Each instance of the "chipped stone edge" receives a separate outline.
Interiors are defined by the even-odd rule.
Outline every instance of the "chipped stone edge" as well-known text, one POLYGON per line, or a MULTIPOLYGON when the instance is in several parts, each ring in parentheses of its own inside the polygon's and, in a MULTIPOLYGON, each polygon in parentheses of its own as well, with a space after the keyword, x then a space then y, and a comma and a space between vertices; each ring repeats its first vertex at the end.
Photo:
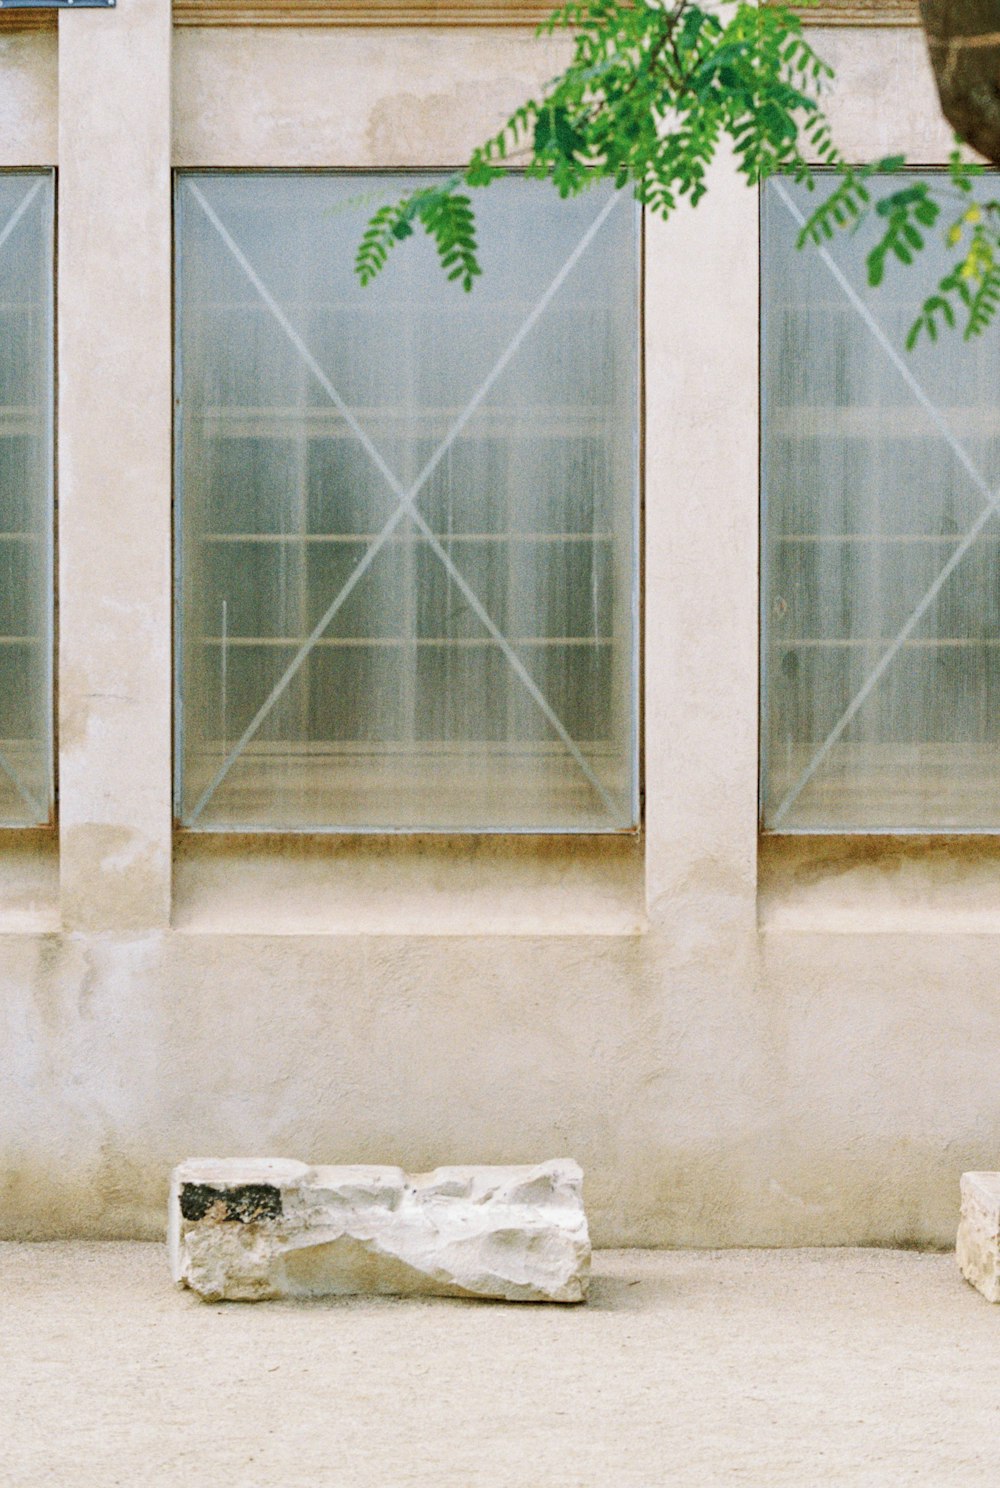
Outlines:
POLYGON ((991 1303, 1000 1303, 1000 1172, 967 1172, 961 1176, 961 1215, 956 1242, 956 1259, 963 1277, 991 1303))
MULTIPOLYGON (((219 1191, 215 1200, 231 1210, 220 1218, 237 1219, 232 1207, 245 1212, 238 1217, 247 1230, 280 1222, 301 1206, 301 1194, 294 1195, 296 1189, 308 1191, 311 1180, 321 1186, 325 1174, 356 1175, 362 1188, 393 1178, 423 1203, 439 1203, 456 1180, 473 1188, 466 1201, 476 1206, 475 1185, 505 1179, 508 1186, 520 1173, 523 1189, 558 1170, 549 1205, 542 1197, 540 1208, 568 1209, 573 1219, 568 1225, 552 1220, 552 1232, 577 1251, 575 1270, 555 1289, 533 1281, 520 1282, 501 1276, 498 1288, 469 1286, 450 1280, 446 1272, 413 1270, 429 1284, 425 1287, 373 1290, 371 1295, 433 1295, 497 1301, 544 1302, 560 1305, 586 1303, 589 1288, 591 1248, 587 1218, 582 1199, 583 1172, 572 1158, 555 1158, 532 1164, 494 1165, 446 1165, 418 1174, 383 1165, 314 1165, 284 1158, 238 1159, 190 1158, 176 1166, 171 1176, 167 1240, 172 1279, 178 1287, 192 1289, 202 1300, 269 1300, 305 1295, 353 1296, 369 1294, 364 1290, 332 1288, 329 1292, 301 1293, 278 1284, 287 1254, 325 1242, 318 1233, 285 1237, 285 1244, 271 1259, 271 1284, 256 1283, 247 1289, 209 1295, 192 1282, 186 1237, 201 1216, 184 1216, 184 1191, 193 1186, 219 1191), (277 1210, 271 1215, 264 1201, 276 1194, 277 1210), (565 1193, 575 1194, 576 1204, 566 1205, 565 1193), (559 1187, 565 1192, 561 1203, 557 1196, 559 1187)), ((410 1264, 403 1255, 376 1247, 390 1263, 410 1264)))

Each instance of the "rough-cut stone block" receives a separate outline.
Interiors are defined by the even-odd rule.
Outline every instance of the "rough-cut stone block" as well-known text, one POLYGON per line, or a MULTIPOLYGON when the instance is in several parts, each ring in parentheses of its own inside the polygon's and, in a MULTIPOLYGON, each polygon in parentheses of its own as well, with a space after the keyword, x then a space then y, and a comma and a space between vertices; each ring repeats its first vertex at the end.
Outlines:
POLYGON ((963 1276, 991 1302, 1000 1302, 1000 1172, 969 1172, 961 1176, 961 1215, 956 1246, 957 1260, 963 1276))
POLYGON ((534 1166, 490 1167, 444 1167, 416 1176, 388 1166, 311 1166, 283 1159, 235 1160, 197 1159, 182 1163, 173 1173, 169 1218, 169 1245, 174 1279, 208 1300, 240 1300, 367 1293, 494 1297, 514 1301, 579 1302, 585 1300, 591 1247, 582 1200, 582 1172, 575 1162, 557 1159, 534 1166))

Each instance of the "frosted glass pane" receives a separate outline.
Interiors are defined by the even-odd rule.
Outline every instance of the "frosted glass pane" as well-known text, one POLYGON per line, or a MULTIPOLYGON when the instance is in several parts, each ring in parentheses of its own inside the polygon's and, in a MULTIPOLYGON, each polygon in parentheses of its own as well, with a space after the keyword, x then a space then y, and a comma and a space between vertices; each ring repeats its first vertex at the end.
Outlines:
POLYGON ((763 284, 764 469, 763 610, 763 821, 780 830, 1000 829, 1000 426, 995 398, 1000 375, 1000 337, 996 330, 969 344, 954 335, 905 353, 904 340, 922 296, 945 270, 946 254, 935 234, 920 266, 889 273, 882 289, 867 289, 864 261, 873 233, 843 234, 823 253, 794 247, 801 214, 816 200, 788 183, 772 182, 764 193, 763 284))
POLYGON ((515 179, 492 188, 477 202, 485 273, 470 296, 446 281, 426 240, 410 240, 371 289, 361 290, 352 271, 358 240, 373 207, 413 187, 415 177, 201 173, 182 176, 178 189, 180 669, 178 818, 196 829, 621 830, 637 822, 637 221, 634 202, 602 191, 565 203, 543 186, 515 179))
POLYGON ((52 810, 51 596, 52 592, 52 416, 53 184, 51 174, 0 172, 0 826, 33 826, 50 822, 52 810))

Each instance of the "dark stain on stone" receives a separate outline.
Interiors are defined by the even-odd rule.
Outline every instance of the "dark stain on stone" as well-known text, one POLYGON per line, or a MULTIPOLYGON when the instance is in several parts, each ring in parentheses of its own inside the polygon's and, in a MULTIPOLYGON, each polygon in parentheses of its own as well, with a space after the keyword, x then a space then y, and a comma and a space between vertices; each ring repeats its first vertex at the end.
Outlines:
POLYGON ((245 1224, 261 1220, 279 1218, 282 1213, 282 1201, 280 1189, 271 1185, 249 1184, 223 1189, 201 1184, 185 1183, 181 1189, 180 1206, 183 1219, 194 1222, 202 1220, 214 1209, 216 1218, 245 1224))

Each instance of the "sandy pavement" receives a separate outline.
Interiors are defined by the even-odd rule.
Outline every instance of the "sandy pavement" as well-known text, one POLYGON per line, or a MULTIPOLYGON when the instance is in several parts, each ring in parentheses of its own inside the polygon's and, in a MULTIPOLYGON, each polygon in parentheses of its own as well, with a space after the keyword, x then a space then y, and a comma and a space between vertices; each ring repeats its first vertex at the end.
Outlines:
POLYGON ((592 1302, 581 1308, 399 1299, 208 1305, 170 1286, 162 1248, 141 1243, 0 1244, 0 1485, 159 1488, 163 1485, 368 1488, 674 1488, 834 1484, 839 1488, 1000 1484, 1000 1312, 960 1281, 953 1257, 874 1250, 603 1252, 596 1257, 592 1302))

